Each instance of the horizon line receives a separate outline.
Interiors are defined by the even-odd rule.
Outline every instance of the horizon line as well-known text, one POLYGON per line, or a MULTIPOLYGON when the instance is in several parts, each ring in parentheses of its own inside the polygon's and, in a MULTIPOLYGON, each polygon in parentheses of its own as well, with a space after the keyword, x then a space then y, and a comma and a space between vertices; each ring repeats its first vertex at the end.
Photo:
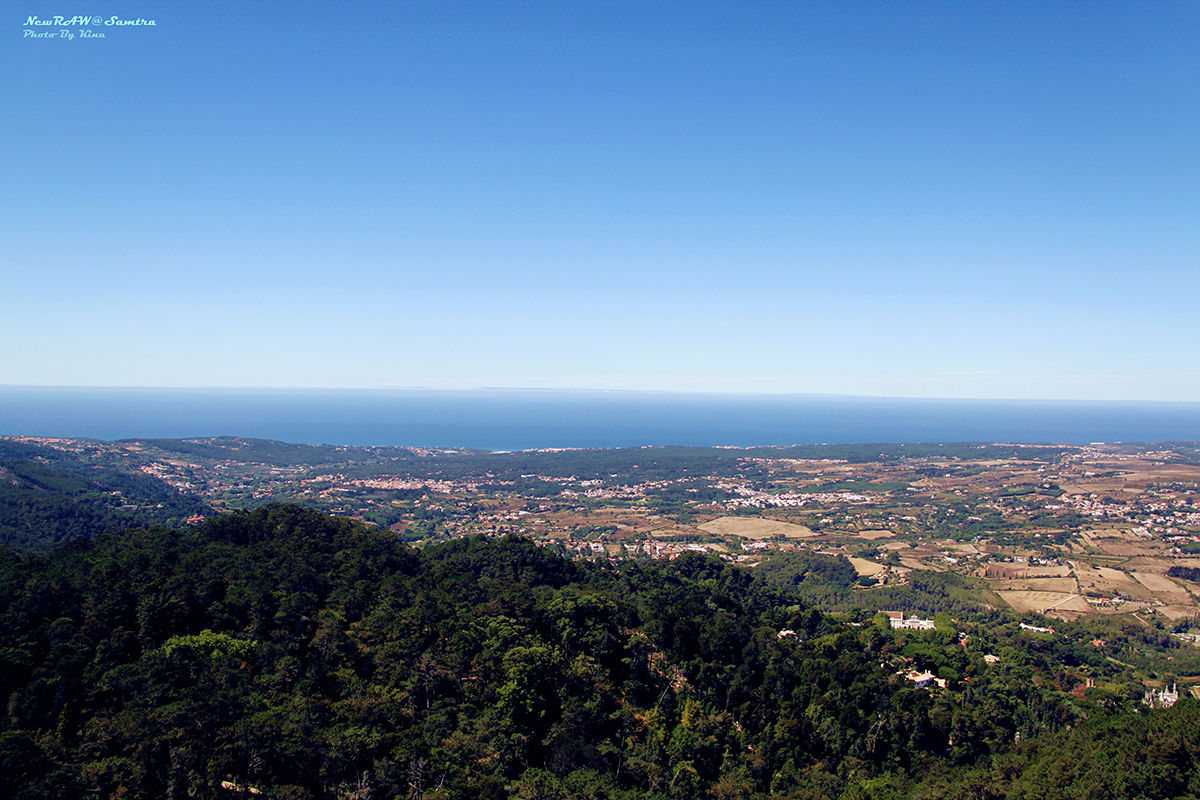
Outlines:
POLYGON ((851 400, 883 400, 961 402, 1059 403, 1084 404, 1200 405, 1200 399, 1183 400, 1171 399, 1103 399, 1072 397, 1026 397, 904 395, 894 394, 859 394, 840 392, 751 391, 688 389, 657 389, 610 387, 497 386, 475 386, 443 387, 411 385, 338 386, 218 385, 132 385, 64 384, 29 384, 0 382, 0 390, 56 390, 154 391, 305 392, 384 392, 388 391, 426 393, 491 393, 522 392, 551 394, 650 395, 704 397, 838 399, 851 400))

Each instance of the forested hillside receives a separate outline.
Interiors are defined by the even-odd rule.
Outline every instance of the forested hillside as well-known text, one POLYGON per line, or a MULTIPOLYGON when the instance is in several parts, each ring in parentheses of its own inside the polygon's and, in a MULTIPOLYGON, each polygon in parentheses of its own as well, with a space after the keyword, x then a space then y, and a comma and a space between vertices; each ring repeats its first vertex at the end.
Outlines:
POLYGON ((12 441, 0 440, 0 544, 25 549, 44 551, 69 540, 148 524, 177 525, 192 515, 212 512, 198 498, 183 494, 161 480, 130 470, 124 464, 111 464, 80 458, 63 451, 12 441))
POLYGON ((804 605, 781 583, 707 557, 613 565, 567 561, 527 540, 466 538, 414 551, 386 532, 292 506, 274 506, 212 520, 194 531, 141 530, 76 541, 44 557, 0 550, 0 696, 5 702, 0 747, 0 796, 173 798, 247 795, 294 798, 809 798, 1196 797, 1200 710, 1191 700, 1147 717, 1114 700, 1091 702, 1010 654, 1013 668, 993 668, 949 631, 901 641, 871 622, 854 628, 804 605), (907 657, 913 665, 948 668, 945 689, 918 688, 894 672, 907 657))

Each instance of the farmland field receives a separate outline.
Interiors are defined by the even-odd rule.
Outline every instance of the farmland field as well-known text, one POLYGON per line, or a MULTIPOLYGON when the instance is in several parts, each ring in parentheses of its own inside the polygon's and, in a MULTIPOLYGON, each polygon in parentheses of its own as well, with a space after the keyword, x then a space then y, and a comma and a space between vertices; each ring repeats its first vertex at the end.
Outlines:
POLYGON ((994 587, 1001 591, 1015 591, 1056 592, 1073 594, 1077 593, 1077 584, 1073 578, 1065 577, 1061 578, 1044 578, 1018 579, 1005 581, 994 587))
POLYGON ((1087 612, 1092 610, 1083 597, 1071 593, 1043 591, 996 591, 998 595, 1015 610, 1021 612, 1029 611, 1040 612, 1050 610, 1087 612))
POLYGON ((854 532, 853 536, 860 539, 873 540, 884 538, 890 538, 896 536, 892 531, 879 529, 880 530, 866 530, 854 532))
POLYGON ((1166 604, 1185 604, 1191 602, 1191 596, 1189 592, 1166 576, 1154 573, 1140 572, 1134 572, 1134 577, 1166 604))
POLYGON ((698 526, 700 530, 717 535, 731 535, 754 539, 769 539, 778 537, 795 538, 804 538, 816 536, 815 532, 805 526, 775 520, 759 518, 726 516, 718 518, 698 526))
POLYGON ((869 577, 876 575, 886 570, 885 566, 863 558, 852 557, 848 559, 860 577, 864 576, 869 577))

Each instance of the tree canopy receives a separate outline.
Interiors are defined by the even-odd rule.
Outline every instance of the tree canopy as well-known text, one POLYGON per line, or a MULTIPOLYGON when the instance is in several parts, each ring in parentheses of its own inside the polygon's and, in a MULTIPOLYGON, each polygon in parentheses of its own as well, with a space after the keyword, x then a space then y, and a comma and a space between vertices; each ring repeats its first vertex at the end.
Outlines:
POLYGON ((189 532, 145 528, 73 543, 42 557, 0 550, 0 691, 6 710, 0 730, 0 794, 11 797, 225 797, 251 793, 290 798, 438 798, 1195 797, 1198 707, 1191 700, 1148 717, 1091 707, 1018 671, 989 673, 979 653, 956 642, 951 629, 899 641, 872 625, 849 626, 804 604, 784 586, 713 558, 686 555, 670 563, 595 564, 569 561, 525 538, 464 538, 417 551, 389 532, 293 506, 279 505, 217 518, 189 532), (925 690, 895 674, 897 663, 944 670, 946 691, 925 690))

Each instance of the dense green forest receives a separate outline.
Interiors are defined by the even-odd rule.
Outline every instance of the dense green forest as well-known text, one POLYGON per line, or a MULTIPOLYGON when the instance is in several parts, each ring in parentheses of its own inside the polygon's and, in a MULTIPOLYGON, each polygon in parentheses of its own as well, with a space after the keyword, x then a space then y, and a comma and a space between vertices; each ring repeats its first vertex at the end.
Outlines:
POLYGON ((272 440, 226 436, 195 439, 156 439, 120 440, 160 449, 165 452, 183 455, 194 459, 235 460, 279 466, 302 466, 341 465, 366 462, 415 460, 419 458, 411 447, 363 447, 288 443, 272 440))
POLYGON ((434 450, 419 456, 412 447, 357 447, 299 444, 240 437, 214 437, 202 439, 146 439, 130 441, 193 458, 231 459, 282 466, 368 464, 380 462, 417 461, 428 471, 443 469, 468 475, 489 472, 505 478, 531 472, 548 475, 603 477, 615 472, 628 472, 636 465, 650 476, 701 474, 747 456, 806 459, 832 459, 858 463, 892 461, 933 456, 948 458, 1016 458, 1046 460, 1062 455, 1063 448, 1049 445, 1037 447, 978 443, 908 443, 826 444, 744 448, 726 448, 671 446, 581 449, 497 453, 459 448, 450 453, 434 450))
MULTIPOLYGON (((447 479, 484 474, 500 479, 513 479, 529 473, 557 477, 573 476, 585 479, 608 479, 615 483, 631 483, 724 473, 735 467, 740 459, 751 458, 829 459, 857 463, 877 462, 890 463, 930 456, 945 458, 1020 458, 1032 460, 1050 460, 1062 454, 1062 447, 1046 446, 1037 447, 972 443, 890 444, 832 444, 745 448, 723 448, 675 446, 502 453, 480 453, 436 454, 420 459, 420 468, 424 474, 436 474, 447 479)), ((349 469, 346 474, 372 475, 376 467, 366 465, 349 469)))
POLYGON ((696 555, 667 563, 598 564, 568 561, 528 540, 465 538, 415 551, 390 533, 294 506, 274 506, 215 519, 193 531, 139 530, 72 542, 45 556, 0 549, 0 796, 174 798, 249 795, 288 798, 1019 798, 1197 797, 1200 705, 1188 699, 1167 710, 1139 713, 1133 688, 1074 693, 1054 667, 1072 652, 1018 637, 992 641, 982 632, 964 638, 944 613, 935 632, 894 632, 861 614, 855 624, 829 617, 805 603, 795 585, 837 585, 848 577, 829 564, 783 566, 769 576, 696 555), (896 673, 900 667, 937 670, 946 688, 922 690, 896 673), (982 657, 998 647, 1000 664, 982 657))
POLYGON ((87 461, 53 449, 0 440, 0 544, 25 549, 45 551, 63 542, 80 537, 88 538, 105 532, 146 525, 178 525, 192 515, 211 513, 198 498, 184 495, 161 480, 114 465, 87 461))

